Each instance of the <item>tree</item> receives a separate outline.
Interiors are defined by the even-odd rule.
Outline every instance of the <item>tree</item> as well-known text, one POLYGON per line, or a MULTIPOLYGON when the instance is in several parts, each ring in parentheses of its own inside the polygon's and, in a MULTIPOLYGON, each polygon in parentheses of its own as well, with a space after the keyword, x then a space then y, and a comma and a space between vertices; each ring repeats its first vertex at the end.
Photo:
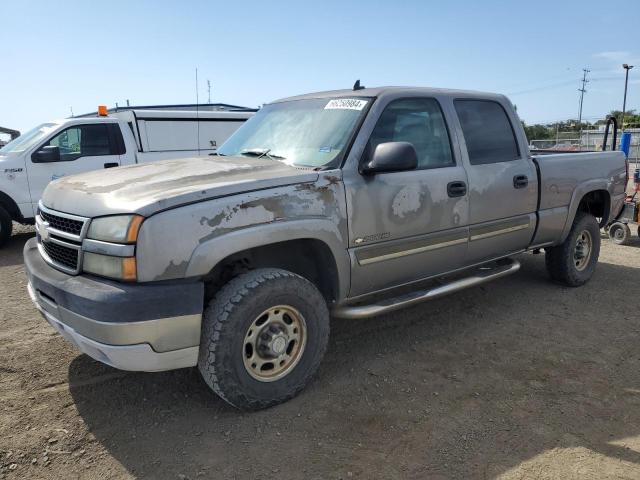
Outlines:
MULTIPOLYGON (((624 128, 640 128, 640 114, 637 114, 635 109, 631 109, 625 112, 624 123, 625 123, 624 128)), ((609 114, 609 116, 614 116, 616 119, 620 128, 622 128, 622 110, 612 110, 609 114)), ((606 123, 606 119, 596 121, 596 125, 602 125, 606 123)))

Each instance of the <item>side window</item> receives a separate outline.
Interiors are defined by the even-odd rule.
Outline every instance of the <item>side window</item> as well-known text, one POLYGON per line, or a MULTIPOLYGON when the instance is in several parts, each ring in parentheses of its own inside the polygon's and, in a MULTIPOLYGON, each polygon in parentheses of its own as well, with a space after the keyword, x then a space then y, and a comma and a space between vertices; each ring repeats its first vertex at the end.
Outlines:
POLYGON ((452 166, 454 163, 448 131, 440 106, 435 99, 412 98, 393 101, 385 108, 372 133, 368 145, 368 151, 373 152, 376 146, 381 143, 400 141, 412 143, 416 150, 418 159, 418 169, 425 169, 452 166))
POLYGON ((106 124, 96 124, 94 125, 84 125, 75 127, 71 127, 61 132, 50 140, 48 145, 59 147, 60 151, 61 161, 69 161, 77 159, 84 156, 94 156, 111 155, 108 129, 106 124))
POLYGON ((455 100, 455 106, 462 128, 471 165, 479 165, 517 160, 520 156, 517 143, 513 129, 505 110, 499 103, 493 101, 477 100, 455 100))

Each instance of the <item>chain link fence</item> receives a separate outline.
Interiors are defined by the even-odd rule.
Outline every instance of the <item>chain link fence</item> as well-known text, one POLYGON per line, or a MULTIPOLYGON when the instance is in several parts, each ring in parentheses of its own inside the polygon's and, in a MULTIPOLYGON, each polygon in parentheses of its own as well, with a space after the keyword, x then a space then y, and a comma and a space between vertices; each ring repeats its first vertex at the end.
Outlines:
MULTIPOLYGON (((557 132, 555 139, 531 140, 529 145, 533 149, 550 149, 562 151, 601 151, 604 138, 604 131, 596 130, 585 130, 581 132, 557 132)), ((640 129, 627 129, 626 132, 631 133, 631 143, 629 155, 629 162, 636 164, 640 164, 640 129)), ((608 144, 610 147, 613 135, 609 133, 608 144)), ((621 135, 621 131, 618 131, 617 139, 619 145, 621 135)))

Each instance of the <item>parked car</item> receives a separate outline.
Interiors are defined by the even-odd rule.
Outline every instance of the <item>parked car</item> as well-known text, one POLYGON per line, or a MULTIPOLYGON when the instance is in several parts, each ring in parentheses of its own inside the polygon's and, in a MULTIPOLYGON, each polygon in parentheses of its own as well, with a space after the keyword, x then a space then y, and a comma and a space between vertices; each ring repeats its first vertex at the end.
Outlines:
POLYGON ((210 155, 247 119, 253 115, 253 111, 232 112, 148 110, 128 110, 107 114, 106 109, 102 114, 92 117, 78 117, 45 123, 18 137, 0 149, 0 247, 11 236, 12 221, 26 224, 33 223, 39 200, 45 187, 51 180, 83 172, 191 155, 210 155))
POLYGON ((289 98, 266 105, 227 140, 214 157, 174 160, 121 168, 109 175, 96 172, 56 180, 45 189, 36 221, 38 237, 26 242, 24 253, 30 295, 49 323, 82 352, 119 369, 155 371, 197 366, 206 382, 221 398, 241 409, 260 409, 282 402, 300 393, 316 371, 328 345, 330 313, 339 318, 363 318, 389 312, 516 272, 520 266, 514 254, 544 249, 550 278, 573 288, 590 280, 597 266, 600 244, 599 228, 617 216, 623 202, 626 177, 624 153, 616 152, 530 155, 522 125, 510 101, 502 95, 426 88, 372 88, 317 93, 289 98))

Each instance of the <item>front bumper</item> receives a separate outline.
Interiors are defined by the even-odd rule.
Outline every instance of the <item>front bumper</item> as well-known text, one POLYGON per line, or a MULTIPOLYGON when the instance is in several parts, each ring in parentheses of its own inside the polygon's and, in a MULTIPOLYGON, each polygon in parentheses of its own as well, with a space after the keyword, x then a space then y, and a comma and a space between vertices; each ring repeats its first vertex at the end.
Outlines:
POLYGON ((160 371, 195 366, 197 362, 200 335, 204 287, 201 282, 148 285, 144 284, 125 284, 87 276, 72 276, 59 271, 45 263, 38 251, 36 239, 31 239, 24 247, 25 268, 29 281, 28 287, 31 298, 46 320, 67 340, 83 352, 95 359, 119 369, 137 371, 160 371))

